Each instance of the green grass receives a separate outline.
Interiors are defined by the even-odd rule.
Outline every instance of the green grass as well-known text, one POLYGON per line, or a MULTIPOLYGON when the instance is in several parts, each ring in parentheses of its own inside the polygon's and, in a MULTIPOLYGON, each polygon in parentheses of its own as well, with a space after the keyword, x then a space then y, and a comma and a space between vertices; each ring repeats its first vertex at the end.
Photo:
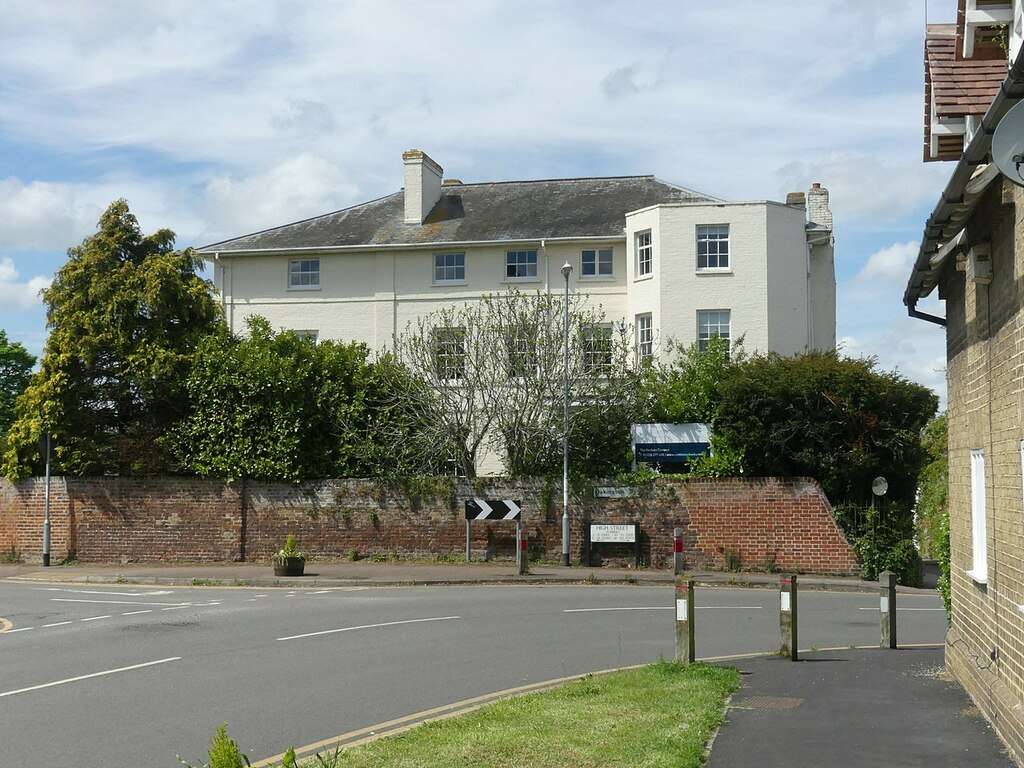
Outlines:
MULTIPOLYGON (((739 674, 733 669, 695 664, 685 668, 672 662, 660 662, 638 669, 588 677, 553 690, 501 701, 461 717, 427 724, 403 734, 342 752, 326 763, 332 768, 382 766, 393 768, 450 768, 616 768, 698 768, 703 762, 706 745, 714 728, 722 722, 725 698, 739 685, 739 674)), ((324 765, 314 760, 300 763, 309 768, 324 765)))

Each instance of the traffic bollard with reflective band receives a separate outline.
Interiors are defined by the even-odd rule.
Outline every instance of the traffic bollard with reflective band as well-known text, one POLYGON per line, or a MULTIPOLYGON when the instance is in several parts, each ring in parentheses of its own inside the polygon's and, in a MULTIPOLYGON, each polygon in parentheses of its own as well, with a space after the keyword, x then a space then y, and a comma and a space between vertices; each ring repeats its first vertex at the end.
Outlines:
POLYGON ((897 649, 896 576, 893 572, 884 571, 879 574, 880 608, 880 627, 881 633, 880 648, 897 649))
POLYGON ((680 663, 686 665, 694 661, 695 649, 694 603, 693 596, 694 584, 693 580, 687 580, 676 584, 675 589, 676 630, 675 649, 675 660, 680 663))
POLYGON ((798 634, 797 629, 798 623, 797 600, 797 574, 789 574, 780 578, 780 627, 781 641, 779 655, 783 657, 787 657, 794 661, 798 661, 798 634))
POLYGON ((684 570, 682 547, 682 529, 677 527, 673 532, 674 558, 674 574, 678 577, 684 570))

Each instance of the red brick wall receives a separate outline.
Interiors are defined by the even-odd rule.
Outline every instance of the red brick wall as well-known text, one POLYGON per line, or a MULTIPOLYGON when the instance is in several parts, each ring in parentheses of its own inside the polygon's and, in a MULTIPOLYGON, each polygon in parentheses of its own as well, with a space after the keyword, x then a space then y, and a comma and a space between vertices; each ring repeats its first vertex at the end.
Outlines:
MULTIPOLYGON (((465 547, 464 501, 473 496, 518 499, 524 504, 523 526, 532 556, 557 561, 561 550, 561 484, 541 479, 511 484, 498 478, 470 481, 440 478, 385 484, 362 480, 321 481, 300 484, 228 483, 185 478, 55 478, 51 498, 53 529, 52 558, 57 561, 72 552, 80 561, 230 561, 266 559, 294 532, 302 549, 316 557, 343 559, 353 549, 361 556, 379 555, 464 557, 465 547)), ((636 489, 632 498, 596 499, 591 486, 573 492, 570 501, 572 561, 582 558, 583 521, 640 524, 643 562, 661 568, 672 565, 673 528, 682 527, 687 568, 724 568, 731 563, 749 571, 772 568, 823 573, 852 573, 859 570, 854 554, 833 521, 827 499, 814 481, 799 479, 730 479, 664 482, 636 489)), ((0 484, 0 553, 13 548, 29 561, 41 554, 42 480, 0 484)), ((508 522, 472 523, 470 548, 474 559, 514 557, 515 525, 508 522)), ((631 562, 633 547, 594 546, 593 562, 631 562)))

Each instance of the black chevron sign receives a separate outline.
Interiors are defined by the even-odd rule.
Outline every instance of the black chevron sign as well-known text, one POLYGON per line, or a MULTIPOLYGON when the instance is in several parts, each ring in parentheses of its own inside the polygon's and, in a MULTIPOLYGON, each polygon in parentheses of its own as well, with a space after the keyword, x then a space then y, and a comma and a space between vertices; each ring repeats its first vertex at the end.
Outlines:
POLYGON ((484 499, 477 498, 465 501, 465 520, 519 520, 521 516, 521 501, 493 499, 484 499))

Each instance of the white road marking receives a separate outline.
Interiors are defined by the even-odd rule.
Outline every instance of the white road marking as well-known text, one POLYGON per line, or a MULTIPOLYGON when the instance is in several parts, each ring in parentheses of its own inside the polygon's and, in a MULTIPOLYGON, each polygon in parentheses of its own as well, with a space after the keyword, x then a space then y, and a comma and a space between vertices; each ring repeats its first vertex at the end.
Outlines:
POLYGON ((187 603, 173 603, 140 601, 125 601, 103 600, 95 600, 64 598, 51 598, 51 601, 58 602, 84 603, 95 604, 139 605, 160 606, 185 606, 190 605, 187 603))
MULTIPOLYGON (((568 613, 592 612, 633 611, 659 611, 663 610, 667 611, 674 610, 674 606, 652 606, 648 607, 618 607, 598 608, 576 609, 564 609, 563 612, 568 613)), ((696 610, 757 610, 762 609, 762 606, 694 606, 696 610)))
POLYGON ((188 603, 183 605, 179 605, 162 608, 161 607, 161 611, 169 611, 182 609, 192 607, 188 603))
POLYGON ((330 634, 393 626, 420 623, 453 620, 461 619, 461 616, 447 616, 445 617, 440 617, 406 620, 334 629, 308 633, 298 635, 276 638, 280 641, 285 641, 330 634))
POLYGON ((59 626, 68 625, 72 623, 71 621, 63 621, 59 622, 41 625, 45 628, 47 628, 59 626))
POLYGON ((307 594, 312 595, 326 594, 330 592, 330 590, 319 590, 321 591, 316 591, 307 593, 307 594))
POLYGON ((25 628, 10 629, 2 634, 12 634, 18 632, 30 631, 35 628, 32 627, 23 627, 25 628))
POLYGON ((164 590, 137 592, 111 591, 89 590, 83 590, 51 587, 49 588, 36 588, 42 591, 51 591, 64 592, 76 594, 89 594, 113 596, 135 597, 140 596, 159 596, 174 593, 169 590, 164 590))
MULTIPOLYGON (((897 606, 896 611, 944 611, 945 609, 941 607, 927 608, 901 607, 897 606)), ((879 607, 859 607, 858 610, 879 612, 879 607)))
POLYGON ((140 610, 127 612, 124 612, 120 615, 125 616, 144 614, 153 612, 153 609, 148 609, 144 610, 140 610))
POLYGON ((82 622, 88 622, 98 620, 111 618, 111 615, 100 615, 102 616, 97 616, 85 618, 81 619, 82 622))
POLYGON ((182 657, 173 657, 165 659, 103 671, 52 682, 6 692, 0 692, 0 698, 8 697, 19 694, 75 682, 134 670, 181 660, 182 657))

